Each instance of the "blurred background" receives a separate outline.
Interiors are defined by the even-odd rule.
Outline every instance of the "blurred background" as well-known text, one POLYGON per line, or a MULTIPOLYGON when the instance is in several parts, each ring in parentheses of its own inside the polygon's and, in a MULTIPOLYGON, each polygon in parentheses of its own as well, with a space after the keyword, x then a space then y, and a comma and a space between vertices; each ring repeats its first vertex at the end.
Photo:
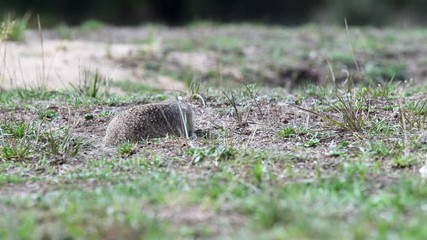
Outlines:
POLYGON ((427 1, 423 0, 303 0, 296 1, 292 0, 60 0, 0 0, 0 15, 5 15, 11 13, 18 17, 29 13, 32 17, 32 25, 36 24, 34 16, 39 14, 45 27, 52 26, 62 23, 76 25, 88 19, 96 19, 114 25, 138 25, 149 22, 173 25, 182 25, 193 21, 204 20, 220 22, 247 22, 294 25, 310 22, 333 24, 342 24, 345 16, 351 25, 372 25, 376 26, 395 25, 423 24, 427 22, 426 12, 427 8, 427 1))

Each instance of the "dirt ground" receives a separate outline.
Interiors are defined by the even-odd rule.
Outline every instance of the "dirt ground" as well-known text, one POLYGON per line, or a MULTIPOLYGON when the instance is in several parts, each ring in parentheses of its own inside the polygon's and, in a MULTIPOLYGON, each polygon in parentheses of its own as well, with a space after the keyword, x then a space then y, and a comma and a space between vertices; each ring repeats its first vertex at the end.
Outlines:
MULTIPOLYGON (((93 31, 70 29, 70 36, 65 36, 57 29, 45 30, 42 35, 36 30, 27 30, 24 42, 1 42, 0 49, 2 58, 0 74, 3 88, 42 86, 52 89, 63 89, 82 85, 85 80, 85 70, 93 73, 98 70, 100 74, 114 81, 127 81, 144 84, 156 88, 183 91, 188 78, 197 78, 217 86, 223 81, 230 82, 256 82, 263 86, 294 88, 307 82, 318 83, 330 82, 331 75, 330 64, 337 79, 343 80, 347 77, 343 70, 356 71, 355 59, 360 70, 373 78, 387 78, 396 80, 415 79, 419 81, 426 79, 427 73, 423 65, 427 60, 427 49, 417 44, 427 39, 422 31, 413 31, 405 35, 405 29, 397 29, 353 28, 348 36, 343 28, 309 26, 298 29, 253 26, 249 25, 225 26, 204 25, 184 28, 170 28, 155 25, 133 28, 104 27, 93 31)), ((113 85, 112 90, 117 93, 121 92, 119 87, 113 85)), ((353 76, 356 81, 358 76, 353 76)))
MULTIPOLYGON (((229 27, 169 28, 161 27, 121 28, 105 27, 97 31, 83 33, 72 39, 65 40, 54 30, 43 31, 42 42, 39 32, 35 30, 28 31, 24 42, 1 42, 3 87, 10 88, 44 86, 50 89, 61 89, 82 85, 82 69, 97 70, 111 78, 112 82, 127 80, 133 83, 143 83, 151 87, 172 90, 187 91, 183 81, 179 79, 182 69, 186 69, 196 74, 204 81, 219 81, 218 76, 212 77, 212 69, 218 69, 218 65, 223 66, 221 77, 228 81, 239 81, 255 74, 262 81, 261 86, 300 86, 298 81, 309 80, 313 83, 322 83, 329 75, 329 67, 321 66, 327 62, 326 50, 336 49, 330 57, 339 59, 331 68, 348 67, 355 69, 345 32, 334 35, 336 29, 325 28, 322 33, 311 27, 295 30, 245 26, 229 27), (323 44, 333 37, 333 46, 318 47, 323 44), (275 58, 285 62, 272 64, 275 58), (275 49, 284 55, 275 56, 275 49), (340 49, 347 49, 344 57, 340 49), (152 67, 156 62, 163 65, 152 67), (249 71, 249 75, 244 75, 244 71, 249 71), (240 65, 233 62, 241 61, 240 65), (234 61, 227 65, 227 61, 234 61), (227 60, 224 56, 232 58, 227 60)), ((297 98, 284 90, 275 94, 266 94, 254 97, 241 97, 238 107, 243 116, 244 124, 237 122, 234 110, 222 93, 205 96, 206 106, 199 100, 188 98, 194 109, 197 129, 213 138, 225 138, 229 143, 266 151, 285 152, 301 152, 299 158, 312 160, 299 163, 302 170, 313 170, 319 163, 326 168, 334 166, 334 158, 324 158, 331 142, 356 141, 355 134, 336 131, 324 131, 326 124, 321 117, 290 106, 288 102, 298 102, 297 98), (301 134, 297 138, 285 140, 277 136, 277 130, 287 126, 304 126, 311 131, 319 131, 320 144, 313 148, 304 148, 301 143, 310 139, 311 135, 301 134)), ((42 102, 29 109, 15 109, 12 116, 7 108, 2 110, 0 117, 4 121, 32 121, 37 119, 40 109, 55 111, 61 117, 53 121, 51 127, 71 126, 76 137, 82 137, 90 145, 84 155, 98 158, 113 154, 114 150, 103 147, 101 141, 108 123, 113 115, 133 105, 111 106, 101 105, 92 107, 76 108, 53 103, 46 107, 42 102), (95 116, 105 112, 112 114, 87 120, 84 115, 90 114, 95 116)), ((405 43, 427 38, 423 35, 399 39, 388 30, 366 29, 363 33, 356 29, 353 45, 365 46, 356 49, 356 55, 362 59, 377 58, 371 61, 388 62, 391 56, 395 57, 394 61, 402 61, 403 71, 390 74, 397 77, 412 76, 420 81, 427 72, 418 66, 427 58, 422 56, 423 48, 415 52, 414 47, 405 43), (394 39, 380 47, 370 41, 388 34, 394 39), (373 56, 379 51, 382 56, 373 56)), ((180 149, 175 141, 148 144, 165 158, 179 155, 180 149)), ((391 124, 398 124, 398 119, 393 118, 397 110, 393 108, 392 113, 378 109, 377 115, 391 124)), ((299 106, 311 109, 320 102, 315 98, 307 98, 299 106)), ((370 104, 379 108, 391 102, 377 101, 370 104)), ((116 87, 113 92, 125 94, 123 90, 116 87)), ((388 69, 377 74, 389 74, 388 69)))
MULTIPOLYGON (((41 37, 37 31, 29 30, 24 42, 1 42, 2 67, 2 87, 6 89, 29 87, 27 88, 44 87, 48 89, 67 89, 82 85, 85 79, 84 72, 86 71, 93 72, 98 71, 103 75, 112 80, 120 80, 137 81, 142 82, 153 87, 161 88, 167 86, 174 90, 183 90, 183 83, 164 76, 159 76, 155 78, 145 79, 143 70, 123 67, 116 59, 129 58, 145 47, 145 46, 127 43, 110 43, 103 38, 99 38, 97 42, 84 39, 65 40, 54 37, 49 37, 49 32, 43 33, 47 35, 41 37)), ((112 92, 121 93, 117 89, 112 92)))
MULTIPOLYGON (((427 47, 413 44, 427 40, 427 33, 413 29, 411 37, 390 29, 354 29, 350 42, 344 29, 324 27, 320 30, 312 25, 296 29, 232 25, 223 27, 211 26, 205 27, 169 28, 161 26, 148 26, 137 28, 123 28, 105 27, 99 30, 81 33, 77 28, 72 37, 66 40, 56 29, 44 31, 42 39, 38 31, 28 30, 24 42, 0 42, 0 86, 4 89, 41 87, 54 90, 79 88, 87 79, 85 72, 97 72, 111 80, 111 92, 125 98, 99 99, 81 96, 79 101, 68 92, 51 93, 40 90, 36 98, 25 92, 4 101, 5 105, 0 107, 0 122, 5 130, 9 123, 27 123, 37 131, 36 136, 48 135, 63 140, 65 136, 71 136, 63 144, 71 144, 79 139, 82 144, 76 156, 63 152, 52 154, 41 146, 30 146, 44 141, 29 136, 30 151, 27 159, 13 159, 30 164, 27 170, 20 166, 6 167, 11 175, 15 173, 38 177, 38 181, 3 183, 0 188, 0 196, 30 196, 35 193, 52 192, 71 183, 86 191, 110 184, 114 186, 116 174, 125 182, 134 174, 149 174, 152 167, 161 173, 170 171, 191 179, 189 186, 195 186, 221 172, 230 172, 239 182, 229 182, 230 190, 240 183, 257 193, 254 170, 258 160, 269 170, 262 181, 271 188, 301 183, 309 183, 344 174, 363 175, 363 191, 373 195, 392 185, 403 175, 418 175, 418 170, 422 167, 426 149, 425 130, 425 90, 423 82, 426 77, 427 47), (193 107, 196 135, 189 139, 170 137, 137 142, 127 156, 121 156, 117 148, 107 147, 102 142, 108 123, 118 113, 138 104, 159 101, 174 94, 168 92, 159 96, 151 92, 142 94, 141 86, 156 89, 179 91, 181 97, 193 107), (366 123, 360 131, 339 128, 321 116, 330 117, 340 123, 346 123, 345 116, 339 97, 354 106, 350 107, 366 123), (88 166, 99 160, 118 162, 111 178, 106 181, 97 177, 98 166, 88 166), (90 167, 95 177, 82 180, 66 179, 90 167), (144 170, 126 165, 134 159, 150 161, 144 170), (350 72, 359 88, 346 89, 350 72), (280 131, 289 127, 296 131, 289 136, 281 136, 280 131), (198 163, 192 150, 204 154, 206 159, 198 163), (362 85, 360 74, 370 78, 370 85, 362 85), (409 156, 417 160, 400 163, 400 156, 409 156), (33 164, 42 155, 48 166, 33 164), (201 84, 201 90, 189 84, 193 79, 201 84), (226 94, 232 95, 237 99, 235 108, 226 94), (228 163, 227 154, 239 156, 228 163), (332 79, 336 79, 337 85, 332 85, 332 79), (202 152, 212 147, 212 152, 202 152), (220 152, 224 150, 238 153, 220 152), (354 99, 346 100, 351 95, 354 99)), ((177 225, 194 225, 201 223, 211 226, 212 237, 226 236, 236 228, 244 226, 248 219, 232 208, 227 209, 227 194, 216 199, 218 210, 189 202, 182 205, 167 202, 159 209, 148 202, 141 203, 144 213, 177 225)), ((15 140, 5 135, 4 140, 15 146, 15 140)), ((349 215, 344 207, 343 216, 349 215)), ((269 189, 261 194, 271 194, 269 189)))

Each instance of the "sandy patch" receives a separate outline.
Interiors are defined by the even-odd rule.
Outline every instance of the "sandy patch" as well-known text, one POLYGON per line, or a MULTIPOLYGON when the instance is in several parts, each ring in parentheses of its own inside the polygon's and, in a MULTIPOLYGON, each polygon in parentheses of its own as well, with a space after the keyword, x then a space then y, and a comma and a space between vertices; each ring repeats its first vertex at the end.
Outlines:
POLYGON ((143 78, 144 74, 143 69, 132 69, 121 66, 115 59, 131 57, 139 52, 143 46, 125 43, 116 43, 112 44, 82 40, 73 40, 73 41, 49 39, 44 41, 42 46, 39 39, 33 39, 24 43, 8 42, 4 42, 0 43, 0 86, 5 89, 27 87, 45 87, 49 89, 63 89, 83 84, 85 76, 85 72, 95 73, 96 71, 114 81, 121 81, 125 80, 129 81, 140 82, 156 87, 160 87, 167 86, 174 89, 183 90, 183 84, 172 79, 157 78, 151 79, 143 78))

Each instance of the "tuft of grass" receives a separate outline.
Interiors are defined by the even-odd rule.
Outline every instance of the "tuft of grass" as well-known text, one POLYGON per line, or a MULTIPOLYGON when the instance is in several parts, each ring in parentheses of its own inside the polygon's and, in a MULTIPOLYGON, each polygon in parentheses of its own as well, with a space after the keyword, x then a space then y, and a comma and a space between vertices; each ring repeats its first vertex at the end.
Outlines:
POLYGON ((51 110, 44 110, 46 111, 42 111, 38 112, 38 118, 41 120, 51 121, 56 119, 58 116, 58 115, 55 111, 51 110))
POLYGON ((95 98, 99 97, 100 95, 107 96, 109 95, 109 92, 111 84, 111 79, 106 76, 102 75, 97 68, 93 74, 90 70, 85 70, 83 73, 82 80, 80 77, 80 82, 78 86, 74 86, 72 83, 71 86, 79 95, 88 97, 95 98))
POLYGON ((260 183, 262 181, 263 173, 262 161, 261 160, 257 160, 259 161, 256 161, 253 167, 253 174, 256 181, 256 182, 260 183))
POLYGON ((278 133, 278 136, 284 138, 289 138, 295 136, 297 133, 297 131, 295 127, 287 127, 280 129, 278 133))
POLYGON ((395 95, 400 82, 394 81, 392 77, 389 81, 383 81, 375 85, 375 83, 372 83, 370 84, 375 86, 371 86, 370 89, 372 89, 372 97, 379 97, 385 100, 389 100, 395 98, 395 95))
POLYGON ((201 85, 200 81, 193 77, 191 80, 189 79, 188 78, 186 82, 185 80, 186 86, 190 96, 194 96, 193 97, 198 95, 200 96, 201 85))
POLYGON ((9 144, 4 144, 0 145, 0 156, 1 156, 0 160, 8 160, 21 161, 29 158, 30 151, 29 147, 24 144, 21 143, 23 142, 19 142, 14 144, 13 143, 9 144))
POLYGON ((399 144, 391 145, 393 144, 387 144, 386 142, 382 141, 370 141, 367 146, 367 151, 368 153, 370 158, 384 160, 382 159, 393 157, 401 153, 402 149, 403 146, 399 144))
POLYGON ((261 108, 260 104, 258 100, 258 95, 255 91, 256 85, 254 84, 247 84, 245 81, 244 85, 245 87, 242 91, 242 95, 250 97, 253 101, 257 109, 259 114, 261 117, 262 119, 264 116, 264 114, 261 108))
POLYGON ((369 169, 369 165, 366 161, 360 160, 362 161, 349 162, 345 162, 343 166, 344 176, 350 179, 353 178, 365 179, 368 173, 369 169))
POLYGON ((98 20, 93 19, 89 19, 80 24, 80 29, 85 32, 97 31, 98 30, 102 29, 105 25, 105 24, 98 20))
POLYGON ((1 125, 0 128, 0 132, 3 134, 1 135, 7 137, 9 136, 15 138, 20 139, 26 136, 26 134, 30 133, 30 129, 31 125, 30 124, 25 122, 18 121, 13 123, 11 122, 7 122, 1 125))
POLYGON ((418 164, 419 162, 419 158, 411 154, 403 154, 398 156, 397 156, 394 158, 392 160, 393 167, 400 168, 406 168, 411 167, 418 164))
POLYGON ((7 160, 22 161, 36 159, 42 160, 43 159, 49 160, 55 162, 61 162, 67 160, 65 159, 76 157, 83 145, 82 139, 74 137, 70 128, 66 127, 55 129, 45 128, 41 123, 33 122, 29 123, 9 121, 0 125, 0 132, 1 136, 0 141, 0 152, 2 160, 7 160))
POLYGON ((7 122, 0 125, 0 132, 1 136, 0 141, 0 155, 2 160, 12 160, 21 161, 29 158, 31 153, 27 138, 31 137, 36 132, 32 125, 22 122, 7 122))
POLYGON ((308 132, 306 128, 302 126, 289 126, 283 128, 278 131, 277 135, 282 138, 292 138, 298 135, 302 135, 307 133, 308 132))
POLYGON ((348 147, 350 144, 350 142, 348 141, 342 141, 337 144, 333 141, 329 144, 328 149, 327 156, 335 157, 340 156, 345 156, 346 153, 348 153, 348 147))
POLYGON ((312 136, 309 140, 305 141, 303 145, 305 147, 314 147, 318 145, 319 145, 320 141, 319 137, 318 139, 317 136, 312 136))
POLYGON ((203 161, 210 160, 208 159, 215 161, 213 162, 228 161, 235 159, 237 157, 238 153, 237 149, 233 148, 235 147, 230 147, 219 145, 218 146, 214 146, 201 148, 190 148, 187 150, 187 154, 192 158, 193 163, 197 163, 203 161))
MULTIPOLYGON (((390 125, 389 121, 385 118, 381 119, 375 118, 370 114, 376 110, 371 107, 372 100, 379 97, 386 101, 385 110, 389 109, 393 109, 392 105, 389 101, 394 100, 397 86, 394 82, 390 81, 375 85, 369 88, 365 87, 357 88, 353 85, 351 79, 347 79, 346 90, 335 89, 332 98, 325 95, 316 94, 322 104, 326 106, 325 110, 321 111, 312 109, 308 109, 295 105, 290 105, 315 115, 321 118, 326 122, 342 130, 355 133, 359 137, 363 137, 364 133, 379 132, 384 132, 389 133, 396 131, 396 128, 390 125)), ((410 127, 417 126, 422 126, 423 122, 426 118, 426 114, 414 114, 400 106, 401 125, 406 119, 410 127)), ((426 104, 419 101, 414 108, 420 109, 417 112, 423 112, 426 104)))
POLYGON ((331 89, 326 87, 321 86, 314 84, 307 84, 307 86, 305 88, 305 93, 307 96, 314 97, 321 97, 323 98, 329 95, 331 89))
POLYGON ((27 28, 28 19, 26 18, 13 18, 9 15, 1 22, 0 27, 0 40, 18 41, 22 41, 25 37, 25 31, 27 28))
POLYGON ((96 116, 100 118, 104 117, 114 115, 114 113, 110 111, 105 111, 101 112, 101 113, 96 116))
POLYGON ((124 143, 120 145, 117 149, 117 152, 120 157, 128 157, 136 152, 136 145, 135 143, 127 142, 129 143, 124 143))
POLYGON ((365 65, 366 78, 367 77, 368 79, 372 79, 376 82, 380 82, 384 80, 385 79, 394 79, 402 81, 406 79, 407 79, 407 75, 406 70, 404 65, 400 64, 388 64, 383 66, 378 64, 369 63, 365 65))
POLYGON ((237 100, 235 96, 236 94, 232 91, 231 91, 227 94, 224 90, 223 93, 225 97, 226 97, 229 103, 233 108, 235 115, 234 113, 235 118, 237 121, 239 125, 245 124, 245 122, 243 120, 243 116, 242 112, 240 112, 237 106, 238 106, 237 100))
POLYGON ((42 149, 44 150, 43 155, 48 158, 52 159, 53 161, 61 163, 61 162, 69 157, 75 157, 79 152, 83 144, 82 140, 79 138, 74 138, 70 128, 62 128, 56 130, 50 129, 46 131, 40 132, 36 139, 37 144, 40 144, 42 149), (63 158, 57 158, 61 156, 63 158))
POLYGON ((55 28, 55 29, 61 39, 70 40, 74 38, 74 33, 72 28, 66 24, 62 23, 55 28))
POLYGON ((358 133, 362 133, 366 128, 368 121, 369 106, 368 102, 365 97, 357 98, 350 93, 342 94, 343 95, 337 94, 336 97, 336 101, 332 102, 328 101, 328 107, 332 113, 338 114, 338 117, 332 114, 303 108, 296 105, 292 105, 295 107, 313 114, 321 118, 327 122, 333 125, 342 130, 358 133))
POLYGON ((399 122, 402 129, 409 130, 413 129, 424 130, 425 128, 425 123, 427 119, 427 100, 421 99, 414 101, 410 101, 405 104, 403 104, 400 100, 399 105, 399 122))

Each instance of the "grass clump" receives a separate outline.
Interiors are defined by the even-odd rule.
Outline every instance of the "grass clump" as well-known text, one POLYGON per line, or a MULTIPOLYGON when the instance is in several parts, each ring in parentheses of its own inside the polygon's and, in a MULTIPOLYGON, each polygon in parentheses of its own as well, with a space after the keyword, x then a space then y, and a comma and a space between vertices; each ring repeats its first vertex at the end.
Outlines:
POLYGON ((370 158, 383 160, 387 158, 390 158, 397 155, 398 154, 402 151, 402 145, 398 144, 392 145, 394 144, 387 143, 383 141, 370 141, 367 146, 367 151, 370 157, 370 158))
POLYGON ((24 137, 29 133, 31 133, 30 131, 31 125, 27 123, 18 121, 18 122, 13 123, 11 122, 7 122, 3 124, 2 125, 0 128, 2 135, 3 136, 7 137, 8 136, 15 138, 20 139, 24 137))
POLYGON ((363 90, 367 91, 371 91, 370 92, 373 98, 381 98, 384 100, 389 100, 394 99, 397 97, 396 95, 398 91, 399 83, 401 82, 395 81, 394 81, 392 77, 391 79, 387 81, 375 82, 370 82, 370 87, 363 90))
POLYGON ((135 150, 136 145, 133 143, 127 142, 129 143, 124 143, 119 146, 117 150, 118 155, 121 157, 128 157, 136 152, 136 148, 135 150))
POLYGON ((420 100, 410 101, 405 104, 404 105, 401 101, 399 104, 399 122, 402 129, 409 129, 407 130, 416 129, 421 130, 425 129, 425 125, 427 118, 427 100, 421 99, 420 100))
POLYGON ((362 133, 366 128, 369 121, 369 102, 365 93, 361 94, 354 93, 354 87, 350 79, 347 85, 347 90, 342 91, 338 89, 335 90, 333 95, 334 99, 330 100, 325 97, 321 100, 327 107, 328 113, 315 110, 311 110, 294 105, 293 106, 297 108, 308 112, 317 116, 321 118, 328 123, 342 130, 358 133, 362 133))
MULTIPOLYGON (((378 118, 375 113, 377 107, 371 103, 380 99, 386 102, 381 108, 387 111, 393 110, 394 106, 399 106, 396 98, 397 86, 393 81, 388 81, 367 87, 355 87, 350 76, 345 85, 345 89, 339 89, 336 85, 331 94, 316 94, 322 110, 309 109, 293 105, 295 107, 315 115, 319 117, 329 124, 341 130, 351 132, 360 137, 367 134, 375 132, 384 132, 388 133, 396 131, 397 128, 393 125, 387 117, 382 116, 378 118)), ((404 118, 402 122, 406 120, 405 125, 409 124, 409 126, 420 124, 426 115, 413 114, 407 109, 400 108, 400 115, 404 118)), ((424 103, 417 103, 415 108, 424 109, 424 103)))
POLYGON ((283 128, 278 131, 277 135, 282 138, 292 138, 298 135, 302 135, 308 133, 308 132, 304 127, 300 126, 289 126, 283 128))
POLYGON ((415 156, 411 154, 401 154, 403 155, 396 156, 396 157, 392 159, 393 165, 393 167, 400 168, 406 168, 414 166, 418 164, 419 163, 419 159, 415 156))
POLYGON ((42 145, 44 148, 46 156, 51 158, 55 158, 58 156, 70 157, 74 157, 78 154, 83 143, 80 138, 74 138, 71 134, 71 130, 68 128, 62 128, 64 129, 52 130, 48 130, 40 133, 38 141, 40 141, 38 144, 42 145))
POLYGON ((373 79, 378 82, 384 81, 382 80, 385 79, 394 79, 403 81, 403 80, 407 79, 407 76, 405 66, 404 66, 400 64, 388 64, 384 66, 382 66, 375 64, 367 64, 365 67, 366 74, 368 78, 373 79))
POLYGON ((29 145, 27 139, 35 134, 35 130, 34 126, 27 123, 21 122, 7 122, 0 125, 0 132, 1 136, 0 141, 0 155, 2 160, 13 160, 20 161, 30 158, 31 150, 29 145))
POLYGON ((73 39, 75 34, 72 28, 69 26, 63 23, 57 26, 56 29, 55 29, 60 38, 65 40, 69 40, 73 39))
POLYGON ((76 157, 80 150, 83 144, 82 140, 73 136, 70 128, 66 127, 57 129, 44 128, 40 122, 33 122, 29 123, 8 121, 0 125, 0 131, 1 135, 0 142, 0 153, 3 160, 13 160, 17 161, 34 160, 40 160, 44 159, 61 162, 67 159, 76 157))
POLYGON ((286 127, 284 128, 280 129, 278 133, 279 137, 285 138, 289 138, 295 136, 297 132, 296 128, 294 127, 286 127))
POLYGON ((96 98, 100 96, 108 96, 111 84, 111 79, 106 76, 102 75, 97 68, 93 74, 90 70, 85 70, 78 86, 73 86, 75 85, 71 84, 72 87, 79 95, 94 98, 96 98))
POLYGON ((38 118, 41 120, 51 121, 57 118, 58 118, 58 114, 55 111, 51 110, 44 110, 46 111, 42 111, 38 112, 38 118))
POLYGON ((24 18, 13 18, 9 15, 1 22, 0 27, 0 40, 18 41, 22 41, 24 39, 25 35, 25 30, 27 29, 27 25, 28 19, 24 18))
POLYGON ((189 148, 187 152, 188 155, 191 156, 192 161, 195 163, 202 162, 200 161, 212 160, 215 162, 225 161, 229 161, 234 159, 237 157, 238 153, 237 149, 233 147, 229 147, 220 145, 216 146, 200 148, 189 148))
POLYGON ((314 147, 318 145, 319 145, 320 141, 319 137, 318 139, 317 136, 312 136, 309 140, 305 141, 303 145, 305 147, 314 147))
POLYGON ((98 20, 92 19, 88 19, 90 20, 87 20, 82 23, 81 22, 80 28, 82 31, 87 32, 96 31, 102 29, 105 25, 105 24, 98 20))
POLYGON ((224 90, 223 92, 224 96, 227 98, 228 102, 233 108, 234 112, 234 116, 236 120, 239 125, 243 125, 246 123, 243 118, 243 114, 239 109, 238 105, 239 105, 237 100, 236 93, 232 91, 229 91, 227 94, 224 90))
POLYGON ((11 160, 20 161, 25 160, 29 158, 30 151, 29 147, 25 145, 20 143, 16 144, 10 143, 12 144, 4 144, 0 145, 0 152, 1 160, 11 160))

